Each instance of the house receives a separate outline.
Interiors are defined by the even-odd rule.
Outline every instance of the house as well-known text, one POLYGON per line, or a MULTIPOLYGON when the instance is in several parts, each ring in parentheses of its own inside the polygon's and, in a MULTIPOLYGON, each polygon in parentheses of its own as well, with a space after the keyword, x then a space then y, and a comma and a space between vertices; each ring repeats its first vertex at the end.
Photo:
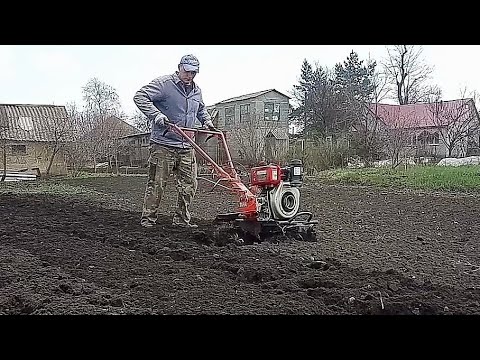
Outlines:
POLYGON ((96 166, 99 163, 107 163, 112 167, 119 161, 122 163, 128 155, 131 147, 122 138, 141 133, 138 129, 120 118, 116 116, 112 116, 88 118, 80 117, 76 119, 75 128, 75 138, 78 149, 74 158, 70 158, 70 166, 75 167, 82 161, 86 167, 96 166), (84 159, 80 159, 80 154, 84 154, 84 159))
POLYGON ((104 141, 107 146, 114 140, 130 135, 139 134, 140 132, 136 127, 116 116, 109 116, 105 117, 101 117, 97 119, 88 121, 81 119, 75 125, 77 132, 77 138, 82 138, 100 141, 104 141))
MULTIPOLYGON (((226 99, 209 108, 214 123, 217 128, 225 133, 233 160, 249 164, 256 162, 261 159, 265 159, 269 161, 277 161, 283 158, 288 150, 288 137, 289 131, 288 118, 290 111, 289 101, 290 97, 274 89, 270 89, 226 99)), ((218 156, 222 157, 221 152, 217 151, 218 156)))
POLYGON ((380 120, 385 129, 391 132, 398 132, 402 131, 405 136, 405 145, 415 157, 431 157, 435 158, 454 157, 463 157, 478 154, 480 149, 479 115, 474 102, 471 98, 455 100, 402 105, 382 104, 371 104, 370 109, 372 114, 380 120))
MULTIPOLYGON (((134 167, 145 167, 148 165, 150 138, 151 132, 143 132, 141 133, 137 133, 125 136, 119 138, 120 144, 119 148, 123 150, 119 157, 119 164, 134 167)), ((214 159, 217 161, 218 157, 216 154, 217 148, 215 139, 206 142, 208 134, 197 134, 195 139, 196 143, 214 159)), ((197 160, 200 164, 204 164, 206 162, 199 156, 197 156, 197 160)), ((197 126, 200 127, 200 122, 197 126)))
MULTIPOLYGON (((289 131, 288 118, 290 111, 289 101, 290 97, 274 89, 269 89, 224 100, 206 107, 217 129, 224 132, 233 161, 249 164, 255 163, 259 160, 264 159, 271 161, 279 161, 288 151, 288 138, 289 131)), ((132 154, 132 164, 146 164, 148 157, 148 138, 150 133, 143 133, 124 137, 123 141, 128 143, 135 148, 132 154)), ((226 163, 226 155, 222 146, 216 138, 211 138, 207 142, 208 134, 196 134, 196 143, 214 160, 221 165, 226 163)), ((197 160, 200 165, 206 162, 198 155, 197 160)), ((196 126, 201 126, 199 121, 196 126)))
POLYGON ((116 116, 110 116, 109 118, 108 116, 106 123, 113 133, 113 137, 118 139, 119 138, 123 136, 126 136, 141 133, 138 128, 130 124, 124 120, 116 116))
MULTIPOLYGON (((17 104, 0 104, 0 144, 5 154, 7 170, 22 171, 35 170, 40 173, 46 173, 48 168, 50 174, 65 174, 67 170, 66 161, 62 148, 64 144, 72 140, 71 128, 65 106, 47 105, 17 104)), ((2 170, 4 165, 4 156, 1 156, 0 163, 2 170)))
MULTIPOLYGON (((288 150, 288 138, 289 133, 288 118, 290 111, 290 97, 274 89, 269 89, 227 99, 206 107, 216 128, 223 131, 233 160, 250 165, 264 159, 270 161, 280 161, 288 150)), ((226 163, 226 155, 223 147, 216 138, 208 139, 208 134, 198 134, 195 139, 197 144, 214 160, 221 165, 226 163)), ((148 139, 149 133, 144 133, 122 138, 136 148, 134 151, 136 155, 132 157, 132 163, 146 163, 148 158, 148 139)), ((205 163, 203 158, 196 156, 200 165, 205 163)), ((197 127, 201 126, 198 121, 197 127)))
POLYGON ((149 146, 150 132, 143 132, 124 136, 119 138, 119 140, 122 144, 123 148, 128 149, 123 156, 120 156, 120 164, 130 166, 144 167, 147 165, 149 156, 149 146))

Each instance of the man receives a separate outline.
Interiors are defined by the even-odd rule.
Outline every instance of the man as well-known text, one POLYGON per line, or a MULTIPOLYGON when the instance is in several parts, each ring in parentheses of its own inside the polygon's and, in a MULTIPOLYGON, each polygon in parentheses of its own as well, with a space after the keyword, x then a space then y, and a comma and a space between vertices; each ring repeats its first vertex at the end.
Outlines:
POLYGON ((173 219, 173 224, 181 227, 196 228, 197 224, 192 224, 189 208, 197 189, 197 169, 195 155, 195 151, 186 140, 167 127, 170 122, 182 127, 193 128, 196 118, 203 125, 216 132, 216 130, 203 102, 201 90, 193 80, 199 70, 199 61, 194 55, 185 55, 181 59, 176 72, 170 75, 160 76, 138 90, 133 99, 136 105, 152 122, 152 130, 150 139, 149 173, 144 198, 141 225, 148 228, 153 227, 157 220, 160 203, 169 176, 173 173, 176 179, 177 199, 177 207, 173 219))

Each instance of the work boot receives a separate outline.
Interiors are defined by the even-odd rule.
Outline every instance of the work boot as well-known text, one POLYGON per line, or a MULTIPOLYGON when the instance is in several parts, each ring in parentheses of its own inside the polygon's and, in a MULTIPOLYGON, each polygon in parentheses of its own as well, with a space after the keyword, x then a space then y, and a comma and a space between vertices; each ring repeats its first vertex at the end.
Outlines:
POLYGON ((141 226, 145 228, 153 228, 155 225, 155 223, 150 222, 146 221, 142 221, 144 222, 141 222, 141 226))
POLYGON ((198 225, 187 222, 186 219, 177 213, 173 216, 172 224, 173 226, 185 228, 198 228, 198 225))
POLYGON ((178 227, 185 228, 189 228, 193 229, 198 228, 198 225, 189 223, 175 222, 173 222, 172 225, 178 227))

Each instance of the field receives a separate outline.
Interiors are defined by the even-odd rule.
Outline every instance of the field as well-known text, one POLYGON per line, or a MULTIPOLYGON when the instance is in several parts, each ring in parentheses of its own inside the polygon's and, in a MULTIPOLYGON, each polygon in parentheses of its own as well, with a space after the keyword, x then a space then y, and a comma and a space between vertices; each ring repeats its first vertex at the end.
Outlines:
POLYGON ((169 185, 159 225, 153 231, 140 228, 139 220, 146 177, 141 176, 106 177, 41 181, 37 183, 0 183, 0 314, 315 314, 319 315, 366 314, 410 314, 423 315, 480 314, 479 193, 470 193, 345 185, 328 185, 322 181, 307 180, 302 190, 302 209, 312 211, 319 222, 317 229, 318 241, 314 243, 298 242, 265 243, 242 246, 229 245, 221 247, 211 243, 212 221, 216 214, 234 210, 235 200, 227 191, 202 182, 192 208, 194 219, 200 226, 198 230, 180 230, 169 226, 176 196, 174 186, 169 185))

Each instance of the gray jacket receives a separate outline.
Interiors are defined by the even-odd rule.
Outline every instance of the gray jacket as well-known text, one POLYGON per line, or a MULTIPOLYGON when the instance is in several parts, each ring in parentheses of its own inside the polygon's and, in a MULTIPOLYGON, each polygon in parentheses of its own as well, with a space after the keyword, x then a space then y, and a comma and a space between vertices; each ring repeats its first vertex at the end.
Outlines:
POLYGON ((193 88, 187 96, 178 75, 176 74, 161 76, 153 80, 136 92, 133 100, 136 105, 152 122, 152 129, 150 141, 160 144, 170 146, 181 148, 189 148, 192 146, 180 136, 172 131, 166 131, 168 126, 160 126, 154 122, 154 118, 161 113, 168 117, 169 121, 181 127, 193 128, 197 118, 202 125, 211 118, 210 117, 203 102, 201 89, 193 82, 193 88))

